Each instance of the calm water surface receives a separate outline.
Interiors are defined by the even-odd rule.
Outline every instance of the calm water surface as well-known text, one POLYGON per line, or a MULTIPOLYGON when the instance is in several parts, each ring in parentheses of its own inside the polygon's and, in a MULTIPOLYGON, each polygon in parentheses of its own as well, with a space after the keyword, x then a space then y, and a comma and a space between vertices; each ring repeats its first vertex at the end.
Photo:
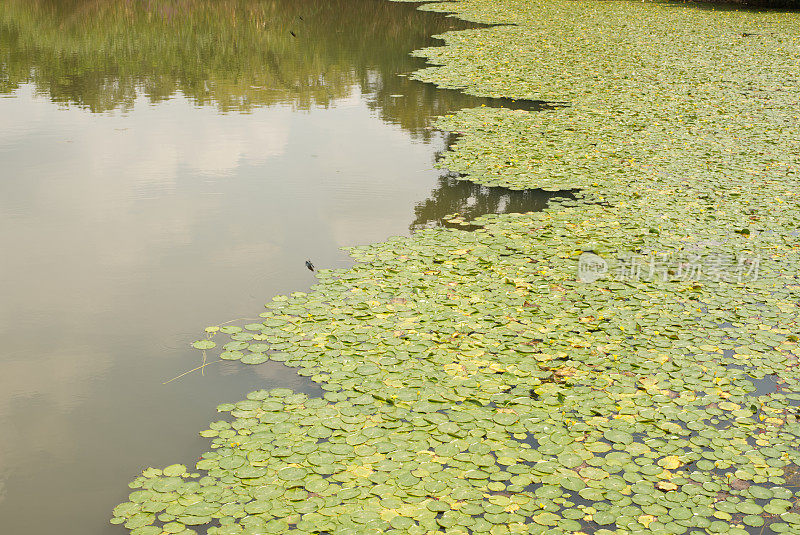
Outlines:
POLYGON ((307 257, 324 269, 351 265, 340 247, 377 241, 443 223, 446 214, 540 209, 546 200, 541 194, 486 189, 444 175, 432 165, 449 140, 428 128, 430 117, 483 101, 407 80, 402 75, 422 66, 407 53, 436 43, 428 36, 466 25, 453 19, 378 0, 176 1, 0 0, 0 334, 0 516, 3 533, 81 535, 125 532, 107 523, 112 507, 127 497, 127 483, 144 468, 194 460, 208 445, 196 435, 214 416, 217 403, 239 400, 250 390, 283 386, 315 394, 319 389, 278 363, 248 366, 233 362, 218 363, 168 384, 162 383, 200 364, 200 353, 189 348, 206 326, 258 314, 273 295, 308 289, 316 280, 303 264, 307 257))

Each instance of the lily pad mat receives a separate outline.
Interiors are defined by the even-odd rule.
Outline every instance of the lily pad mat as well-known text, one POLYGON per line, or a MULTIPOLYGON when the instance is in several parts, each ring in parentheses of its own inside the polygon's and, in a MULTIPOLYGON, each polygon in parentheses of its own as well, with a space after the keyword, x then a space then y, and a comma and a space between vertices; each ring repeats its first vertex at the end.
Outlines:
MULTIPOLYGON (((785 486, 796 470, 799 426, 794 411, 798 346, 792 332, 763 323, 781 324, 793 312, 792 289, 773 287, 769 262, 764 265, 763 281, 747 285, 686 281, 622 283, 604 278, 591 285, 576 282, 578 246, 605 228, 604 206, 556 206, 543 213, 489 218, 478 232, 439 229, 351 251, 362 262, 349 271, 321 271, 321 283, 310 293, 274 298, 260 324, 250 324, 227 336, 265 338, 271 349, 263 352, 264 341, 235 340, 224 344, 247 356, 251 345, 258 353, 281 360, 323 384, 325 399, 313 399, 285 390, 251 393, 245 401, 219 406, 234 419, 215 423, 201 435, 212 438, 212 449, 196 465, 196 477, 166 476, 152 470, 134 481, 132 487, 159 494, 136 494, 115 514, 131 528, 141 522, 214 523, 217 533, 294 528, 311 533, 325 526, 332 532, 431 532, 450 523, 473 530, 557 528, 567 532, 588 526, 625 529, 717 529, 766 520, 796 530, 793 491, 785 486), (784 391, 754 398, 748 373, 777 373, 784 391), (726 311, 729 296, 748 296, 737 314, 726 311), (770 303, 769 316, 759 315, 763 301, 770 303), (720 317, 730 320, 734 327, 719 327, 720 317), (728 363, 744 363, 743 369, 727 369, 728 363)), ((621 245, 632 238, 631 230, 619 226, 604 246, 621 245)))
POLYGON ((500 1, 471 0, 424 5, 423 9, 448 11, 471 21, 504 25, 442 34, 446 45, 416 52, 435 65, 412 74, 417 79, 481 96, 570 102, 569 107, 537 113, 499 109, 467 109, 440 120, 439 127, 466 135, 440 163, 443 167, 470 174, 470 179, 485 184, 519 188, 568 189, 585 186, 616 190, 649 181, 711 181, 707 189, 718 189, 726 179, 746 177, 754 185, 777 176, 797 177, 796 157, 798 144, 800 48, 800 13, 700 9, 672 3, 605 1, 500 1))
POLYGON ((324 400, 280 389, 250 393, 247 400, 220 406, 232 419, 215 422, 202 435, 212 439, 212 448, 189 474, 177 466, 147 470, 133 482, 130 501, 117 507, 113 523, 124 523, 134 534, 191 533, 196 525, 210 525, 208 533, 612 533, 758 533, 765 524, 774 532, 800 532, 796 495, 798 454, 798 375, 797 133, 790 125, 798 90, 790 68, 797 59, 797 15, 701 11, 688 7, 617 2, 547 3, 480 2, 446 3, 466 18, 520 25, 450 34, 434 61, 445 64, 417 73, 420 78, 485 94, 572 101, 571 108, 535 113, 489 109, 464 110, 441 124, 464 135, 444 162, 476 181, 513 187, 584 188, 584 202, 557 201, 546 212, 481 218, 478 232, 438 229, 350 251, 360 263, 348 271, 321 271, 313 291, 273 299, 260 323, 209 331, 208 340, 223 346, 222 358, 283 361, 324 386, 324 400), (760 258, 758 275, 740 283, 697 272, 694 277, 614 277, 618 254, 654 252, 760 258), (577 281, 578 257, 589 250, 610 262, 610 274, 590 284, 577 281), (754 397, 753 378, 776 375, 776 391, 754 397), (734 41, 735 31, 758 24, 768 40, 734 41), (736 92, 745 79, 753 90, 736 92), (483 42, 482 53, 466 56, 483 42), (546 52, 549 65, 535 60, 546 52))

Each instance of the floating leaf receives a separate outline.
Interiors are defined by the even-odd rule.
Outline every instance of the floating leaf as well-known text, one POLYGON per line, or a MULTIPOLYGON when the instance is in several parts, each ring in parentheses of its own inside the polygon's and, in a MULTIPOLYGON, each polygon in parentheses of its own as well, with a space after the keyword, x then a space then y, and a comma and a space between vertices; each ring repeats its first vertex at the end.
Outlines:
POLYGON ((186 473, 186 466, 182 464, 173 464, 163 469, 163 474, 166 476, 180 476, 186 473))

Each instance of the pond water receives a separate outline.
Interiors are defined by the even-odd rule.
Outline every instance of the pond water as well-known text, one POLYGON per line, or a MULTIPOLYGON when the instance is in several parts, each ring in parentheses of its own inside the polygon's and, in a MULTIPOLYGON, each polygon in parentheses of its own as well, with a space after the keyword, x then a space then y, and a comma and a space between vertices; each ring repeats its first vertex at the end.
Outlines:
POLYGON ((284 386, 315 395, 318 387, 276 362, 253 367, 234 362, 219 362, 170 382, 165 382, 199 365, 203 356, 189 346, 209 325, 258 314, 273 295, 308 289, 316 280, 303 264, 309 258, 320 268, 342 268, 352 263, 340 247, 377 241, 446 222, 446 215, 541 209, 553 193, 491 189, 463 182, 433 167, 449 140, 429 127, 431 117, 467 106, 505 104, 444 91, 402 76, 423 65, 408 52, 438 43, 429 36, 467 25, 440 14, 418 12, 415 5, 372 0, 211 1, 91 2, 80 0, 0 0, 0 324, 4 344, 0 359, 0 514, 7 533, 111 534, 125 531, 107 523, 112 507, 126 498, 126 483, 144 468, 197 457, 208 445, 198 435, 220 402, 240 399, 249 390, 284 386))

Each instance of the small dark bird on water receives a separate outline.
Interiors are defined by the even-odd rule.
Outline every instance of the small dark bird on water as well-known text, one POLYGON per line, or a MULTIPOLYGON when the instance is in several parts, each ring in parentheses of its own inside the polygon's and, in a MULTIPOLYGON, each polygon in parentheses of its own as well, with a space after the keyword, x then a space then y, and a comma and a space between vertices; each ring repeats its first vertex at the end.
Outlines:
POLYGON ((315 271, 315 267, 314 266, 310 260, 306 260, 305 262, 305 266, 311 271, 315 271))

